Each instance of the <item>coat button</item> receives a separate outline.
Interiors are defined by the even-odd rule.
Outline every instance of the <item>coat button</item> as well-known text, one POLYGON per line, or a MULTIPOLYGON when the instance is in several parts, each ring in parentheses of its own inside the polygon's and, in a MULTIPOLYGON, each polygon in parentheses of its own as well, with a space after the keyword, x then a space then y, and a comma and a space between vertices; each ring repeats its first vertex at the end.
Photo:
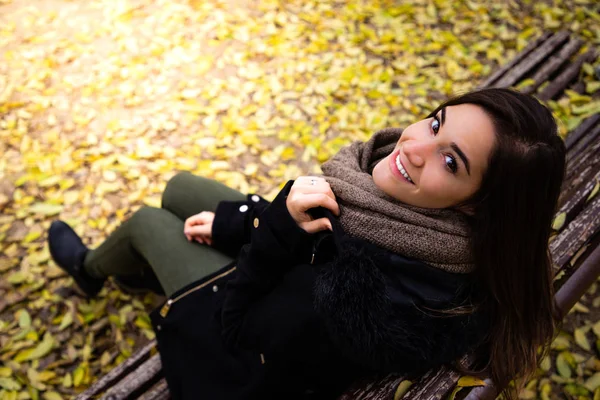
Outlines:
POLYGON ((158 331, 161 331, 162 328, 161 325, 157 325, 157 327, 156 327, 158 331))
POLYGON ((241 207, 240 205, 239 211, 242 212, 242 213, 247 211, 249 207, 246 205, 242 205, 241 207))
POLYGON ((213 292, 217 292, 219 289, 217 285, 214 285, 212 288, 213 292))
POLYGON ((258 228, 259 224, 259 219, 257 218, 255 218, 253 222, 254 227, 257 228, 258 228))
POLYGON ((255 202, 259 202, 260 198, 258 197, 260 196, 255 195, 251 196, 251 200, 255 202))

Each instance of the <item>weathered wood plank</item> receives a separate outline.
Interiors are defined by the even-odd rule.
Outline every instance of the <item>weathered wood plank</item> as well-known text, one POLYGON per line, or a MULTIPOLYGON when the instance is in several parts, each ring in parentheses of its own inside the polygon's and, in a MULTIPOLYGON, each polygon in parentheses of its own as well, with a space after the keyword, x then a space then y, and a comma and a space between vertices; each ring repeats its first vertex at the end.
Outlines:
POLYGON ((161 366, 160 356, 156 354, 146 361, 133 372, 129 374, 115 385, 109 389, 101 399, 104 400, 124 400, 133 397, 137 398, 137 394, 139 394, 151 386, 159 380, 161 376, 162 364, 161 366))
POLYGON ((398 374, 389 374, 391 375, 366 378, 354 383, 338 400, 392 400, 397 387, 403 379, 403 376, 398 374))
POLYGON ((491 87, 494 82, 498 79, 506 72, 530 54, 534 50, 538 47, 547 39, 551 36, 551 32, 546 32, 541 36, 531 42, 519 53, 508 63, 503 66, 489 76, 478 88, 482 88, 491 87))
POLYGON ((521 93, 529 94, 533 93, 541 85, 556 71, 573 55, 581 48, 583 41, 576 38, 571 38, 567 44, 561 48, 561 50, 556 54, 550 57, 543 65, 531 78, 534 82, 520 89, 521 93))
POLYGON ((536 66, 551 54, 568 39, 570 33, 566 31, 562 31, 556 33, 515 66, 505 75, 491 86, 494 87, 510 87, 514 85, 536 66))
POLYGON ((568 163, 572 157, 573 159, 573 154, 577 154, 582 152, 584 149, 588 148, 590 144, 594 142, 600 135, 600 124, 597 124, 587 133, 573 146, 573 150, 572 154, 567 154, 567 161, 568 163))
POLYGON ((599 120, 600 122, 600 113, 588 117, 587 119, 586 119, 570 133, 566 137, 565 142, 565 146, 568 151, 580 140, 591 127, 596 125, 599 120))
POLYGON ((561 192, 558 201, 558 207, 562 208, 564 204, 568 201, 581 186, 587 184, 592 177, 600 167, 600 141, 596 140, 592 145, 588 145, 578 154, 574 155, 575 151, 568 152, 567 158, 572 158, 567 161, 565 174, 565 178, 561 187, 561 192))
POLYGON ((437 400, 446 397, 453 389, 461 375, 456 371, 448 366, 445 366, 429 371, 427 375, 410 387, 408 391, 403 397, 403 399, 410 400, 437 400))
POLYGON ((578 190, 572 195, 558 211, 557 215, 564 213, 565 215, 565 226, 575 219, 578 214, 582 211, 585 206, 586 200, 592 191, 597 181, 600 180, 600 166, 596 166, 596 171, 593 177, 585 182, 585 184, 580 186, 578 190))
POLYGON ((566 170, 566 181, 571 186, 578 184, 578 180, 584 178, 583 173, 584 170, 598 162, 600 147, 600 140, 596 140, 593 144, 589 146, 586 150, 568 160, 566 170))
POLYGON ((597 232, 600 226, 600 196, 595 196, 590 202, 586 204, 582 212, 565 228, 559 234, 549 245, 557 272, 566 267, 573 256, 582 246, 588 240, 597 232))
POLYGON ((589 51, 579 56, 578 58, 547 86, 541 92, 538 97, 541 100, 546 101, 552 99, 561 92, 578 76, 582 66, 586 62, 593 62, 597 56, 596 49, 590 49, 589 51))
POLYGON ((145 393, 138 398, 138 400, 166 400, 170 398, 170 394, 169 393, 167 384, 164 378, 157 383, 153 386, 145 393))
POLYGON ((155 346, 155 341, 152 341, 132 355, 121 364, 110 371, 91 386, 84 392, 78 395, 74 400, 89 400, 93 398, 98 394, 102 393, 132 372, 149 358, 152 350, 155 346))

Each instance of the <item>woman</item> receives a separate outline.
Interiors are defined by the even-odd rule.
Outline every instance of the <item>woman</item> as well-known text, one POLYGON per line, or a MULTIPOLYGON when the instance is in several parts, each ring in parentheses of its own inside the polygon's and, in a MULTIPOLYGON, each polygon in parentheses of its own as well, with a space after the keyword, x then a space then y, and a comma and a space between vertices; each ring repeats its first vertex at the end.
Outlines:
POLYGON ((442 104, 425 119, 402 130, 391 128, 376 133, 368 142, 349 145, 322 166, 324 177, 303 177, 288 182, 271 204, 256 195, 243 195, 213 181, 181 172, 167 184, 161 209, 142 207, 96 250, 88 250, 67 224, 57 221, 50 228, 49 239, 52 256, 90 297, 96 295, 111 274, 123 285, 151 287, 156 276, 168 298, 164 305, 150 314, 172 398, 242 399, 249 398, 336 398, 351 382, 364 375, 394 371, 415 377, 444 363, 455 362, 468 351, 477 359, 472 371, 457 363, 462 373, 491 377, 497 384, 506 385, 514 376, 535 372, 538 346, 545 351, 552 338, 557 314, 553 300, 552 271, 547 245, 565 166, 565 149, 550 112, 534 98, 507 89, 487 89, 461 95, 442 104))

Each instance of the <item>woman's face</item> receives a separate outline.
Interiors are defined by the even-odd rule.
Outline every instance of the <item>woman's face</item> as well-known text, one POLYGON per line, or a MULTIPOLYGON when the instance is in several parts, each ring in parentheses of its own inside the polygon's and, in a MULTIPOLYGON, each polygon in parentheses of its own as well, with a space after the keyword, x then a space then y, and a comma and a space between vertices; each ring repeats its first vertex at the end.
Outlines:
POLYGON ((495 139, 494 127, 491 120, 481 107, 469 103, 445 107, 434 116, 411 125, 404 130, 393 152, 376 165, 372 174, 375 184, 388 195, 406 204, 426 208, 449 208, 467 199, 475 193, 480 186, 495 139))

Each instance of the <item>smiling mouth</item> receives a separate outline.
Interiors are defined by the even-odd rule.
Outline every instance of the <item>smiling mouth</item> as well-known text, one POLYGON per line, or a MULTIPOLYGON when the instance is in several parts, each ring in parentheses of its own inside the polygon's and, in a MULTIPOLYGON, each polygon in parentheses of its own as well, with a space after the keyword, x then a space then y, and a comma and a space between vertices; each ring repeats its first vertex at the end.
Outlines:
POLYGON ((410 182, 414 184, 414 183, 401 163, 400 158, 400 152, 398 152, 398 156, 397 154, 395 161, 395 164, 399 171, 402 175, 405 178, 410 182))

